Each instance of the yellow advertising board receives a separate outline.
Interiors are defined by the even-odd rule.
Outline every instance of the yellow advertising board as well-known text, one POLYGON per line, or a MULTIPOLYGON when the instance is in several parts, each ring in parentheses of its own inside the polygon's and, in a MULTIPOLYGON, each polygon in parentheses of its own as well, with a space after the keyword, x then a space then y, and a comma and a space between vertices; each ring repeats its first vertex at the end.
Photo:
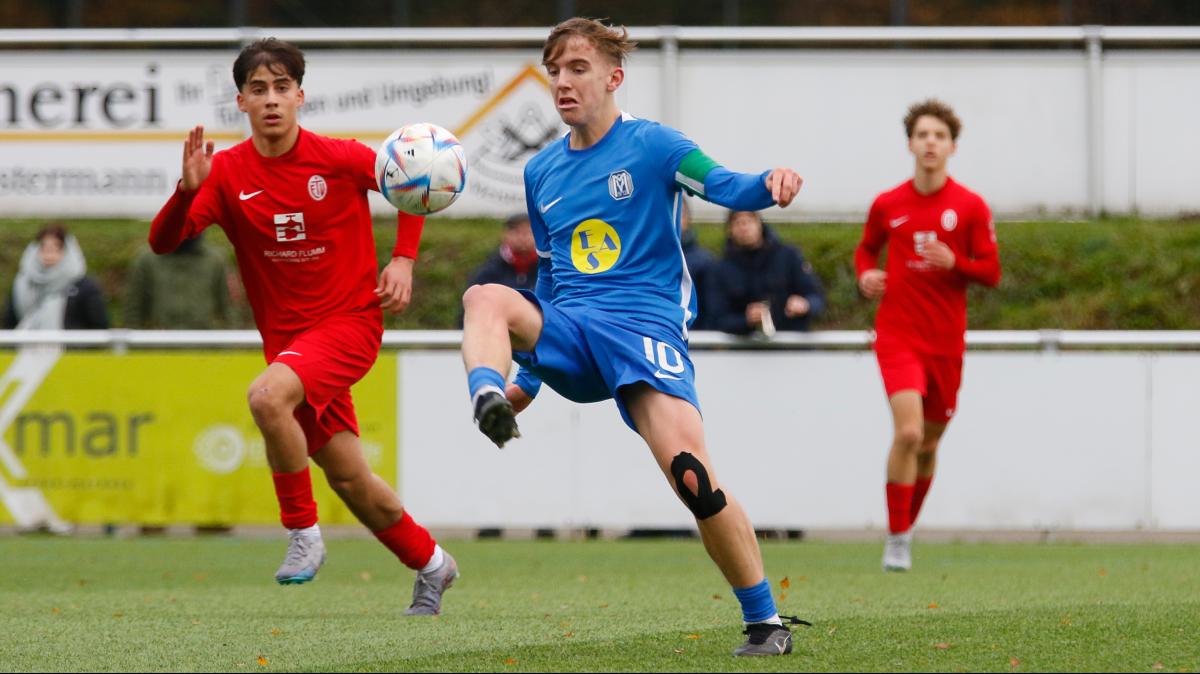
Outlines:
MULTIPOLYGON (((41 494, 56 516, 67 523, 204 524, 277 524, 278 508, 261 438, 249 412, 245 396, 250 382, 266 367, 260 353, 241 351, 169 351, 147 352, 72 352, 47 354, 46 371, 27 383, 25 394, 10 375, 0 395, 0 479, 6 502, 0 505, 0 523, 13 523, 14 493, 41 494)), ((366 378, 352 389, 365 454, 373 470, 392 485, 396 479, 396 355, 384 353, 366 378)), ((325 483, 321 471, 314 465, 312 472, 321 523, 354 523, 355 518, 325 483)), ((12 373, 24 356, 0 352, 0 372, 12 373)))

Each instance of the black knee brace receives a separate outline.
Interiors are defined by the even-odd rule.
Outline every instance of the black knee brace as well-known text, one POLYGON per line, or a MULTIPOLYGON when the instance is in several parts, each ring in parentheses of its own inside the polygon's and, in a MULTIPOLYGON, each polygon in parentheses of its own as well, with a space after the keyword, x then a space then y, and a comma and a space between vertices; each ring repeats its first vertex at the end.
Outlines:
POLYGON ((717 515, 727 504, 726 496, 721 489, 713 490, 710 478, 702 463, 690 453, 682 452, 673 459, 670 469, 675 481, 677 491, 689 509, 699 521, 717 515), (695 474, 697 486, 697 493, 693 495, 684 481, 684 476, 689 470, 695 474))

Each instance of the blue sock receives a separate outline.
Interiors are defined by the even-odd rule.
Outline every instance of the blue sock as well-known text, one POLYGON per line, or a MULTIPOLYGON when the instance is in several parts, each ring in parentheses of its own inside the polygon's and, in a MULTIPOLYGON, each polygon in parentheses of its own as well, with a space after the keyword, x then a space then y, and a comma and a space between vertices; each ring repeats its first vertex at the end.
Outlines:
POLYGON ((741 604, 744 620, 747 624, 764 622, 777 615, 777 611, 768 581, 765 577, 759 584, 745 588, 733 588, 733 592, 741 604))
POLYGON ((468 377, 468 384, 471 398, 474 400, 476 396, 482 389, 489 388, 494 388, 503 394, 506 382, 505 377, 495 370, 487 367, 476 367, 469 372, 468 377))

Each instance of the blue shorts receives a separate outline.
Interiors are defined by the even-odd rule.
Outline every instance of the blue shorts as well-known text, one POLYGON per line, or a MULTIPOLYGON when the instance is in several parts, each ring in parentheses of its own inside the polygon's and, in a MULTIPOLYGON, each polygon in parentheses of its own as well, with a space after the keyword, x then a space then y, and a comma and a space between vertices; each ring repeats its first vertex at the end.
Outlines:
POLYGON ((636 427, 617 391, 624 386, 644 382, 664 393, 685 400, 700 410, 695 387, 694 367, 681 334, 673 334, 659 326, 580 307, 559 307, 539 301, 531 292, 521 291, 526 298, 541 309, 544 321, 542 332, 532 352, 513 352, 514 360, 564 397, 575 402, 586 403, 614 399, 625 423, 636 432, 636 427))

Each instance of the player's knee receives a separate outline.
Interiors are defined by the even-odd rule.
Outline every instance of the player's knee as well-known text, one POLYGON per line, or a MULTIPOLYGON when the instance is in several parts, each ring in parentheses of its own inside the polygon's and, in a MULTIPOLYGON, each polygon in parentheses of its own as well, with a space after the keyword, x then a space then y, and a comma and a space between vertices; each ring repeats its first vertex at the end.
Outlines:
POLYGON ((938 443, 936 440, 924 439, 921 444, 917 452, 917 456, 919 460, 932 460, 936 455, 938 447, 938 443))
POLYGON ((688 452, 681 452, 672 461, 670 468, 675 484, 676 491, 697 520, 704 520, 717 514, 727 506, 727 498, 721 489, 712 490, 712 481, 705 467, 695 456, 688 452))
POLYGON ((502 305, 505 287, 494 284, 482 284, 470 286, 463 295, 463 306, 465 312, 473 312, 481 310, 498 310, 502 305))
POLYGON ((911 452, 918 452, 922 447, 924 443, 924 430, 920 424, 905 424, 897 427, 895 431, 894 444, 900 449, 911 452))
POLYGON ((364 488, 364 482, 359 476, 351 475, 331 475, 327 473, 326 480, 330 487, 338 496, 344 500, 348 497, 352 497, 364 488))
POLYGON ((280 391, 264 382, 256 381, 250 388, 248 392, 248 403, 251 413, 257 421, 264 421, 273 419, 285 414, 291 414, 292 410, 288 409, 287 401, 280 391))

